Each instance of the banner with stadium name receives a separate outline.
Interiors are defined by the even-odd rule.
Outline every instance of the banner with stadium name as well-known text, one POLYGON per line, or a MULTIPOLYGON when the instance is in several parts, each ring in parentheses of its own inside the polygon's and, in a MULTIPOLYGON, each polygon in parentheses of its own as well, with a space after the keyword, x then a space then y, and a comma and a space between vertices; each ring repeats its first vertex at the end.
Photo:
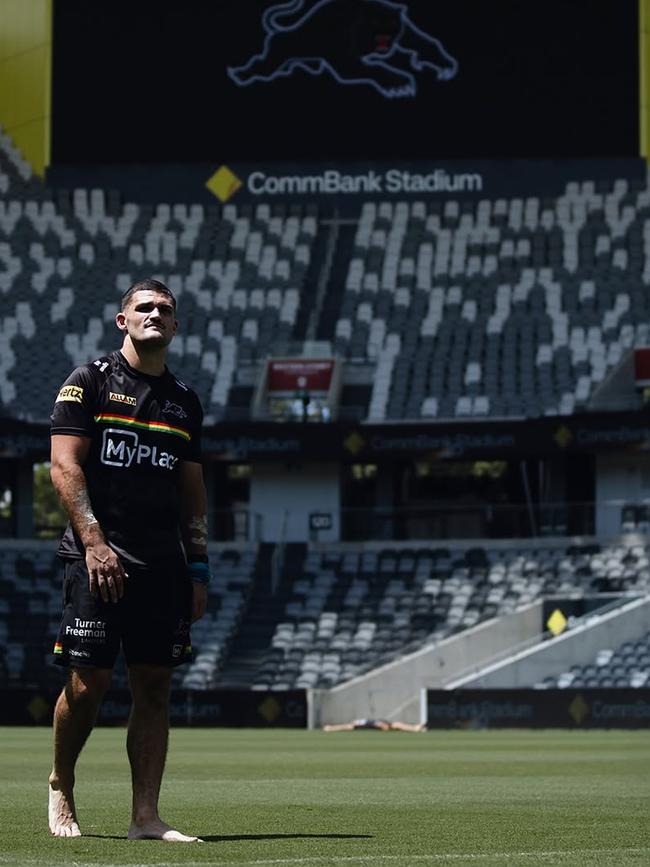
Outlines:
POLYGON ((570 181, 611 182, 614 178, 645 181, 645 161, 633 158, 580 160, 457 160, 370 162, 272 162, 245 163, 235 160, 221 161, 216 154, 214 163, 176 165, 172 164, 75 166, 64 164, 50 166, 47 173, 47 185, 55 189, 101 188, 119 191, 125 201, 156 203, 161 202, 246 205, 265 203, 312 204, 328 209, 336 208, 340 215, 354 216, 366 201, 425 201, 455 199, 509 198, 535 196, 545 197, 561 195, 570 181))
MULTIPOLYGON (((271 691, 237 690, 215 690, 202 691, 172 690, 170 702, 170 721, 173 726, 279 727, 305 728, 307 723, 307 703, 305 690, 271 691)), ((0 688, 0 725, 50 725, 58 693, 50 690, 0 688)), ((112 690, 102 704, 97 724, 121 726, 127 724, 131 703, 130 693, 126 690, 112 690)))
MULTIPOLYGON (((636 412, 578 413, 567 416, 464 422, 445 421, 437 423, 426 421, 375 424, 340 422, 317 423, 283 422, 225 422, 204 428, 202 452, 212 460, 238 461, 245 460, 274 460, 287 458, 314 458, 336 460, 400 460, 407 456, 424 455, 438 459, 515 459, 613 451, 633 453, 650 451, 650 413, 647 407, 636 412)), ((0 457, 11 459, 29 456, 49 456, 49 434, 47 426, 0 419, 0 457)))
POLYGON ((546 417, 538 419, 432 423, 427 421, 384 424, 314 423, 310 424, 259 422, 224 423, 204 429, 203 450, 214 459, 231 461, 294 458, 313 458, 337 460, 397 460, 419 455, 441 459, 517 459, 543 456, 547 457, 614 450, 618 452, 637 452, 650 450, 650 415, 644 410, 639 412, 578 414, 560 417, 546 417))
POLYGON ((426 698, 427 724, 430 729, 539 728, 569 728, 573 729, 614 728, 650 728, 650 688, 622 689, 500 689, 428 690, 426 698))

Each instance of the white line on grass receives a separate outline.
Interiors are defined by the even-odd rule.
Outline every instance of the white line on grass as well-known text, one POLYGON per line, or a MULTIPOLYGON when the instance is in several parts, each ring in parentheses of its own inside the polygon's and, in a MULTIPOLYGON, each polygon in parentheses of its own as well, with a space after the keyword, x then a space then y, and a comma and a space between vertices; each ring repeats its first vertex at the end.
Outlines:
MULTIPOLYGON (((640 854, 650 851, 648 848, 631 849, 567 850, 505 853, 501 852, 487 853, 434 853, 417 855, 411 854, 352 856, 318 856, 298 858, 264 859, 241 862, 213 862, 209 864, 183 865, 183 867, 226 867, 235 863, 243 867, 263 867, 275 865, 327 864, 331 865, 340 864, 371 863, 402 861, 425 863, 437 863, 494 859, 501 861, 525 858, 531 858, 609 855, 640 854)), ((168 865, 131 865, 131 867, 168 867, 168 865)), ((101 867, 127 867, 127 865, 101 865, 101 867)))
MULTIPOLYGON (((214 861, 182 861, 182 867, 259 867, 273 867, 273 865, 344 864, 388 862, 407 859, 411 863, 437 863, 465 861, 483 861, 488 859, 511 860, 583 856, 640 855, 650 852, 650 846, 640 848, 547 850, 512 852, 459 853, 399 854, 383 854, 348 856, 316 856, 296 858, 214 861)), ((126 862, 122 863, 88 862, 68 860, 69 867, 170 867, 170 861, 149 861, 140 863, 126 862)), ((0 856, 0 864, 23 865, 38 865, 38 867, 60 867, 60 861, 49 861, 35 858, 27 859, 23 858, 19 859, 0 856)))

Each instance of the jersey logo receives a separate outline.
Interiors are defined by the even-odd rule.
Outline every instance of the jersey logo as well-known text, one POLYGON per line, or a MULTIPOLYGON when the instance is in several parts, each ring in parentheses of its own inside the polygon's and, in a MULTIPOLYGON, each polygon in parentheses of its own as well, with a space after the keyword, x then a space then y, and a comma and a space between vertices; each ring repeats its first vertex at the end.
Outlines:
POLYGON ((154 467, 172 470, 175 466, 178 460, 177 456, 165 451, 159 451, 158 446, 150 446, 140 442, 138 432, 108 428, 103 431, 102 447, 100 459, 103 464, 108 466, 126 468, 136 465, 149 464, 154 467))
POLYGON ((64 401, 71 402, 82 403, 84 389, 81 387, 73 385, 62 386, 59 392, 55 402, 60 402, 64 401))
POLYGON ((112 392, 112 390, 109 394, 109 398, 110 400, 130 406, 136 406, 137 402, 135 397, 118 393, 112 392))
POLYGON ((177 417, 182 419, 187 417, 187 414, 181 406, 168 400, 166 400, 165 404, 162 410, 162 414, 171 414, 177 417))

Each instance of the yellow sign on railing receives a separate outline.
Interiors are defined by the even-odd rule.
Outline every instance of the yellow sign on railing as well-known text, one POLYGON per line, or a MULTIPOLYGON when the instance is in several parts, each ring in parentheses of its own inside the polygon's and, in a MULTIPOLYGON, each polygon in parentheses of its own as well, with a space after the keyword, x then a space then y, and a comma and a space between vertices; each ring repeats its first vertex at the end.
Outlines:
POLYGON ((557 636, 564 632, 567 627, 568 623, 567 619, 560 609, 555 609, 549 617, 546 623, 547 628, 551 631, 554 636, 557 636))

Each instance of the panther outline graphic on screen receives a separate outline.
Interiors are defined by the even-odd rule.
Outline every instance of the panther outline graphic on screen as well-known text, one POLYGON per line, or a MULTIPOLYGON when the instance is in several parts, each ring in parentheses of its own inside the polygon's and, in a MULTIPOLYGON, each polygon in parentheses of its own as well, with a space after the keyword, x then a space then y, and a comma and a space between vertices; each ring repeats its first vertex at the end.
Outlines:
POLYGON ((242 66, 227 68, 227 74, 238 86, 247 86, 256 82, 271 82, 300 70, 314 76, 329 74, 341 85, 364 85, 373 87, 386 98, 414 97, 417 92, 416 74, 432 69, 440 82, 452 79, 458 71, 458 62, 446 51, 441 42, 418 27, 411 21, 407 4, 391 0, 320 0, 310 7, 309 0, 290 0, 270 7, 262 15, 262 24, 266 34, 262 52, 254 55, 242 66), (331 49, 324 34, 339 32, 346 22, 348 26, 335 54, 331 49))

